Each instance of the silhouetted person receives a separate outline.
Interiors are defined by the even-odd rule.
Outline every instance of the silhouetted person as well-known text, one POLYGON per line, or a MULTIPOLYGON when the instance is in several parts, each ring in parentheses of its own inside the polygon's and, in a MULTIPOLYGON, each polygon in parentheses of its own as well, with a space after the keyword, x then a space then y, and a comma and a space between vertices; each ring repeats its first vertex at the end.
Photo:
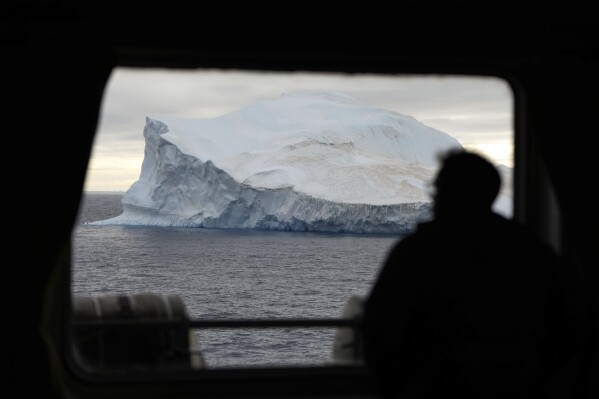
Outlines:
POLYGON ((565 294, 558 257, 551 248, 516 223, 491 210, 500 188, 500 176, 494 166, 476 153, 460 151, 447 153, 434 182, 434 220, 420 224, 415 232, 399 241, 390 253, 365 303, 364 347, 367 365, 372 368, 384 396, 406 398, 537 398, 549 376, 565 366, 575 349, 565 294))

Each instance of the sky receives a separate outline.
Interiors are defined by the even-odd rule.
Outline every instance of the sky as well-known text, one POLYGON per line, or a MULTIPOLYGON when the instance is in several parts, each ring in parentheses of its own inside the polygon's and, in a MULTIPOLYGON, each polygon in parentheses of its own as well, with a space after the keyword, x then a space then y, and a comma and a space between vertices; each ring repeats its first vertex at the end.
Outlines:
POLYGON ((125 191, 139 178, 145 145, 143 134, 146 116, 156 117, 213 118, 235 111, 258 100, 278 98, 281 94, 301 90, 332 90, 342 92, 367 105, 394 111, 411 116, 428 126, 441 130, 456 138, 464 147, 481 152, 499 165, 513 166, 513 94, 508 84, 499 78, 431 75, 388 75, 294 72, 255 72, 235 70, 181 70, 118 68, 113 71, 105 88, 98 126, 85 183, 85 191, 125 191))

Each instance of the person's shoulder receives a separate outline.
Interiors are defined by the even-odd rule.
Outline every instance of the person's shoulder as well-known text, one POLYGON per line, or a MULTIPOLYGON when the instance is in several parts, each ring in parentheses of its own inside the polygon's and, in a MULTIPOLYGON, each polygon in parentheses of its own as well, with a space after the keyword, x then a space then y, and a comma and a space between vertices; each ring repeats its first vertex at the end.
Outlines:
POLYGON ((515 238, 528 240, 535 241, 536 238, 529 229, 528 227, 522 224, 515 219, 511 218, 507 218, 504 216, 496 213, 492 213, 489 219, 490 219, 492 228, 501 234, 509 235, 515 238))
POLYGON ((418 242, 423 239, 431 235, 435 234, 437 229, 435 221, 429 221, 427 222, 423 222, 419 223, 413 231, 403 237, 400 243, 413 243, 418 242))
POLYGON ((434 220, 419 223, 413 235, 419 238, 433 236, 438 235, 441 231, 441 226, 437 221, 433 219, 434 220))
POLYGON ((403 236, 396 244, 393 249, 393 252, 416 250, 416 251, 423 246, 430 247, 432 241, 434 241, 439 234, 436 223, 432 222, 424 222, 419 224, 415 230, 403 236))
POLYGON ((502 232, 505 236, 510 237, 522 247, 539 254, 543 254, 548 257, 556 257, 557 254, 550 244, 542 239, 530 229, 530 227, 521 223, 514 219, 508 219, 500 215, 495 215, 495 219, 497 224, 502 227, 502 232))

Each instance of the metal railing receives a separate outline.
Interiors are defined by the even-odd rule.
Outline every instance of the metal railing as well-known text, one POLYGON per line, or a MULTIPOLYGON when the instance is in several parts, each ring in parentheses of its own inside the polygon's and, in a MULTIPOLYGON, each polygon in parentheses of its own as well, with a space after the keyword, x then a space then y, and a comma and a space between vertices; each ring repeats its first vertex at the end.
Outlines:
MULTIPOLYGON (((181 331, 188 333, 192 330, 219 329, 249 329, 296 328, 351 328, 351 338, 346 342, 338 343, 339 347, 344 355, 336 360, 345 362, 359 360, 361 356, 361 339, 362 321, 360 317, 350 318, 264 319, 210 319, 206 320, 182 318, 170 319, 114 317, 108 318, 72 318, 72 326, 80 332, 86 332, 74 342, 77 347, 77 340, 81 343, 96 340, 97 345, 93 356, 99 364, 105 364, 104 352, 117 336, 135 331, 141 334, 162 334, 166 331, 179 331, 177 340, 171 342, 170 346, 164 350, 172 355, 202 356, 202 351, 183 345, 181 331)), ((162 358, 163 355, 158 354, 157 358, 162 358)), ((122 341, 118 344, 123 347, 122 341)), ((204 364, 203 358, 200 363, 204 364)))
POLYGON ((211 319, 205 320, 195 319, 185 320, 170 319, 140 318, 112 318, 108 319, 73 319, 73 325, 77 327, 90 327, 94 326, 112 328, 128 326, 155 326, 184 325, 190 328, 196 329, 213 328, 275 328, 292 327, 297 328, 347 327, 359 329, 361 322, 359 318, 353 319, 325 318, 319 319, 300 319, 296 318, 290 319, 211 319))

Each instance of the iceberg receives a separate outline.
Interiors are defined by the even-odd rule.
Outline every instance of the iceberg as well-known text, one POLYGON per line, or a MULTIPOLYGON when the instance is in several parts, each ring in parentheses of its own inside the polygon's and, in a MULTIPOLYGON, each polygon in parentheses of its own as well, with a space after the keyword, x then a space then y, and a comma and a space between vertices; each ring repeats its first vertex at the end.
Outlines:
POLYGON ((140 176, 123 195, 123 214, 113 218, 92 223, 102 225, 112 224, 217 228, 229 228, 356 233, 405 233, 412 230, 418 222, 430 216, 431 210, 428 186, 438 166, 438 154, 451 148, 463 148, 458 141, 446 133, 425 125, 412 117, 392 111, 367 106, 343 93, 325 91, 285 93, 274 99, 262 100, 223 116, 207 119, 194 119, 148 116, 144 127, 145 151, 140 176))

